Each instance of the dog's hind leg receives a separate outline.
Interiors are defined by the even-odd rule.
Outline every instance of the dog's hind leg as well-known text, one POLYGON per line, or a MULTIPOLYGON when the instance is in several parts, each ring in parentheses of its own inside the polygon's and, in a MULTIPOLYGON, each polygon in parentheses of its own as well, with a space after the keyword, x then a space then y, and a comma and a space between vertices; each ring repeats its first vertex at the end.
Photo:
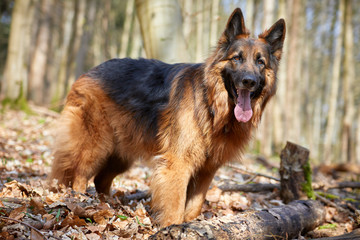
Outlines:
POLYGON ((124 172, 130 168, 133 162, 117 156, 115 154, 108 157, 106 164, 102 167, 102 168, 96 175, 94 181, 96 189, 98 193, 110 194, 110 190, 113 179, 119 174, 123 173, 124 172))
POLYGON ((57 124, 53 163, 51 177, 59 180, 59 183, 63 183, 67 186, 72 186, 74 190, 85 193, 88 180, 101 170, 106 163, 107 158, 114 150, 114 140, 113 131, 109 124, 107 116, 103 109, 103 105, 106 100, 102 93, 92 81, 80 79, 74 84, 68 96, 66 105, 57 124))
POLYGON ((59 183, 63 183, 67 186, 72 186, 74 190, 85 193, 88 180, 98 172, 106 162, 106 160, 112 151, 113 145, 113 139, 107 126, 100 122, 98 122, 90 112, 85 113, 82 108, 74 107, 67 107, 64 110, 60 119, 58 131, 56 138, 55 149, 51 177, 59 180, 59 183), (87 117, 83 117, 86 113, 87 117))

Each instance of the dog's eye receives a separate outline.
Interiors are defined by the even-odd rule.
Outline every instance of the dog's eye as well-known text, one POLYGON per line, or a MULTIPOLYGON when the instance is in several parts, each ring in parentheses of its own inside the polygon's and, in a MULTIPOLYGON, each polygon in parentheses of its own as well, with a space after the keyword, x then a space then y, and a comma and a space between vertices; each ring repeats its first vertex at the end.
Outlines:
POLYGON ((240 56, 235 56, 231 59, 234 61, 240 61, 241 57, 240 59, 240 56))
POLYGON ((265 64, 264 60, 260 59, 258 59, 257 62, 257 64, 261 65, 265 65, 265 64))

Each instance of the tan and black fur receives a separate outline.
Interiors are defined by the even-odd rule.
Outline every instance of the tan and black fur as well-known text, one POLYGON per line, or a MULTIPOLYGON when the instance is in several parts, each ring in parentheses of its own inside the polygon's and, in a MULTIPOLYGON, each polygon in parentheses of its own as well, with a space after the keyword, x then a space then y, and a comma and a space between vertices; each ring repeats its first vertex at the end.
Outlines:
POLYGON ((151 161, 154 167, 151 183, 152 207, 161 226, 165 226, 191 220, 199 215, 209 185, 217 169, 226 162, 239 158, 250 138, 252 130, 256 127, 266 104, 276 91, 276 75, 281 55, 285 32, 285 22, 281 19, 256 39, 251 38, 245 26, 241 9, 236 9, 232 14, 214 52, 203 64, 168 64, 155 60, 112 59, 99 65, 80 77, 73 85, 68 97, 58 125, 51 177, 80 192, 85 192, 88 182, 93 176, 97 192, 108 194, 114 177, 130 168, 134 161, 139 158, 151 161))

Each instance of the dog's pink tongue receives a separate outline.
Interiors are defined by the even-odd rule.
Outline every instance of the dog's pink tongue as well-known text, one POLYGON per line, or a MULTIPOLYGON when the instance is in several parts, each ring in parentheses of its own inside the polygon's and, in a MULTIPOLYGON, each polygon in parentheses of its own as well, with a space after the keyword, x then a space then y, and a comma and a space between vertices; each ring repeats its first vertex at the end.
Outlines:
POLYGON ((250 97, 250 91, 243 89, 238 92, 238 96, 237 103, 234 110, 235 118, 236 116, 237 121, 242 122, 246 122, 250 120, 253 114, 253 112, 251 108, 250 97))

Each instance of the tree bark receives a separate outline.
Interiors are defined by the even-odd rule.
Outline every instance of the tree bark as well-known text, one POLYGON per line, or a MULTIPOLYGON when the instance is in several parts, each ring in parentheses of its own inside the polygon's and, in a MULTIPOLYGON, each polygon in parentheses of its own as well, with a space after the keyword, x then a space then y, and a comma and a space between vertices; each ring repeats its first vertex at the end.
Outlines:
POLYGON ((300 97, 298 93, 300 83, 298 75, 299 71, 298 67, 301 60, 301 54, 299 37, 301 31, 301 23, 300 18, 302 7, 301 0, 292 0, 291 15, 291 25, 288 24, 289 28, 288 41, 290 51, 288 52, 287 61, 287 67, 286 78, 287 84, 285 108, 286 119, 285 134, 286 139, 293 141, 299 142, 300 124, 299 120, 300 116, 299 106, 301 101, 299 101, 300 97))
POLYGON ((44 103, 46 94, 45 89, 45 82, 46 72, 48 61, 48 53, 50 42, 50 10, 52 5, 50 0, 41 0, 40 23, 38 31, 37 38, 34 51, 33 56, 30 67, 29 79, 28 90, 28 99, 33 101, 36 105, 43 105, 44 103))
POLYGON ((73 24, 72 23, 75 17, 75 2, 71 1, 64 1, 63 18, 62 28, 61 51, 61 57, 60 64, 58 72, 58 78, 56 86, 53 91, 54 91, 53 97, 52 101, 54 106, 57 108, 59 107, 64 95, 66 95, 65 83, 67 76, 67 69, 69 57, 69 50, 71 43, 71 36, 73 24))
MULTIPOLYGON (((287 34, 284 44, 282 58, 280 62, 280 66, 278 71, 278 75, 277 92, 272 100, 274 105, 273 122, 274 134, 273 145, 275 148, 274 152, 280 152, 281 150, 282 144, 285 138, 285 133, 287 128, 287 124, 285 116, 286 116, 286 99, 287 81, 286 77, 287 67, 288 45, 289 39, 287 34)), ((279 7, 278 18, 288 19, 286 15, 288 4, 285 0, 279 0, 279 7)), ((290 25, 288 21, 285 24, 290 25)))
POLYGON ((247 212, 232 216, 226 216, 209 220, 195 221, 178 225, 172 225, 161 230, 148 239, 227 239, 290 239, 297 236, 301 233, 303 234, 319 226, 325 220, 325 208, 317 201, 307 200, 309 201, 297 201, 293 202, 288 205, 260 211, 247 212))
POLYGON ((211 13, 210 32, 210 47, 215 46, 216 46, 218 40, 220 36, 219 33, 218 28, 219 30, 219 14, 220 0, 213 0, 212 2, 211 9, 211 13))
POLYGON ((130 35, 131 27, 133 20, 134 9, 135 7, 134 0, 128 0, 126 4, 126 8, 125 15, 124 25, 121 37, 121 43, 119 56, 120 58, 124 58, 128 56, 129 49, 130 35))
MULTIPOLYGON (((330 92, 332 81, 329 81, 329 79, 332 79, 332 71, 323 71, 323 69, 331 69, 331 63, 333 54, 331 50, 329 54, 324 51, 322 51, 321 62, 321 68, 319 69, 321 81, 321 86, 318 88, 321 89, 320 93, 321 97, 320 114, 319 118, 323 119, 321 124, 323 125, 327 118, 329 109, 323 106, 327 106, 330 101, 330 92)), ((338 8, 336 1, 331 6, 332 10, 330 14, 331 20, 330 30, 323 30, 324 40, 322 41, 327 49, 334 49, 335 41, 334 34, 335 36, 335 26, 338 18, 336 13, 338 8)), ((322 126, 320 130, 321 130, 321 139, 319 142, 319 158, 322 163, 326 162, 324 151, 325 147, 325 142, 326 134, 325 136, 326 126, 322 126)), ((322 2, 324 7, 327 5, 326 2, 322 2)))
POLYGON ((343 117, 342 124, 342 162, 355 162, 354 147, 355 147, 353 143, 355 139, 353 128, 354 118, 355 113, 354 98, 354 92, 353 90, 355 85, 354 82, 356 78, 355 76, 354 53, 354 42, 352 22, 352 1, 348 0, 345 0, 345 9, 344 16, 345 14, 344 37, 344 69, 343 86, 344 108, 345 113, 343 117))
POLYGON ((94 30, 94 26, 96 15, 96 10, 97 1, 95 0, 90 0, 86 1, 86 14, 83 20, 79 20, 85 22, 85 23, 81 24, 84 26, 78 26, 84 29, 83 30, 81 37, 79 33, 80 42, 80 46, 77 48, 79 49, 76 55, 75 77, 76 78, 77 78, 82 74, 84 73, 85 69, 85 64, 86 58, 88 51, 90 42, 93 35, 94 30))
POLYGON ((246 23, 245 21, 246 26, 249 30, 249 31, 253 33, 254 31, 254 22, 253 24, 254 18, 254 10, 255 4, 254 0, 249 0, 247 1, 246 2, 246 13, 245 11, 246 23))
MULTIPOLYGON (((266 107, 262 117, 262 124, 260 124, 258 132, 258 139, 260 143, 260 152, 267 157, 272 156, 273 130, 274 130, 272 122, 274 122, 273 118, 275 118, 274 113, 274 100, 272 100, 266 107)), ((269 29, 274 22, 274 15, 275 5, 276 5, 274 0, 268 0, 264 2, 264 15, 262 25, 262 29, 269 29)))
POLYGON ((195 53, 196 51, 195 60, 197 62, 199 62, 203 60, 203 55, 202 46, 204 35, 203 37, 204 23, 204 2, 203 0, 199 0, 195 2, 196 6, 196 46, 195 53))
POLYGON ((189 55, 188 55, 182 31, 182 19, 180 6, 176 0, 135 0, 136 6, 137 16, 139 20, 145 49, 147 57, 161 60, 169 63, 180 62, 185 62, 189 60, 189 55))
POLYGON ((310 197, 309 194, 313 194, 311 183, 311 171, 308 160, 309 160, 309 150, 293 143, 287 142, 286 146, 281 153, 281 161, 280 166, 281 186, 280 195, 282 200, 286 203, 290 202, 294 200, 303 199, 307 199, 307 197, 310 197))
POLYGON ((85 21, 85 12, 87 1, 85 0, 75 0, 75 13, 72 24, 72 29, 70 43, 67 50, 68 51, 66 67, 66 75, 64 89, 65 90, 61 99, 65 99, 66 95, 72 84, 76 79, 75 72, 76 56, 80 47, 81 37, 83 33, 83 29, 85 21))
POLYGON ((336 113, 338 106, 337 104, 338 100, 338 95, 340 83, 340 74, 342 53, 343 35, 344 18, 345 18, 344 14, 345 4, 344 0, 340 0, 339 7, 339 32, 336 38, 336 43, 335 47, 334 60, 332 69, 331 88, 329 108, 327 119, 328 121, 326 128, 324 148, 324 156, 325 162, 331 162, 335 160, 333 151, 334 149, 334 140, 336 131, 335 126, 337 119, 336 113))
POLYGON ((25 45, 26 40, 23 34, 28 29, 30 20, 26 18, 30 6, 32 1, 24 0, 15 1, 14 7, 12 13, 12 19, 11 23, 9 41, 6 62, 4 72, 4 77, 2 82, 1 91, 1 97, 6 99, 12 103, 16 102, 21 98, 25 98, 26 93, 24 88, 25 82, 27 78, 27 66, 28 62, 25 58, 26 56, 25 52, 26 44, 25 45))

